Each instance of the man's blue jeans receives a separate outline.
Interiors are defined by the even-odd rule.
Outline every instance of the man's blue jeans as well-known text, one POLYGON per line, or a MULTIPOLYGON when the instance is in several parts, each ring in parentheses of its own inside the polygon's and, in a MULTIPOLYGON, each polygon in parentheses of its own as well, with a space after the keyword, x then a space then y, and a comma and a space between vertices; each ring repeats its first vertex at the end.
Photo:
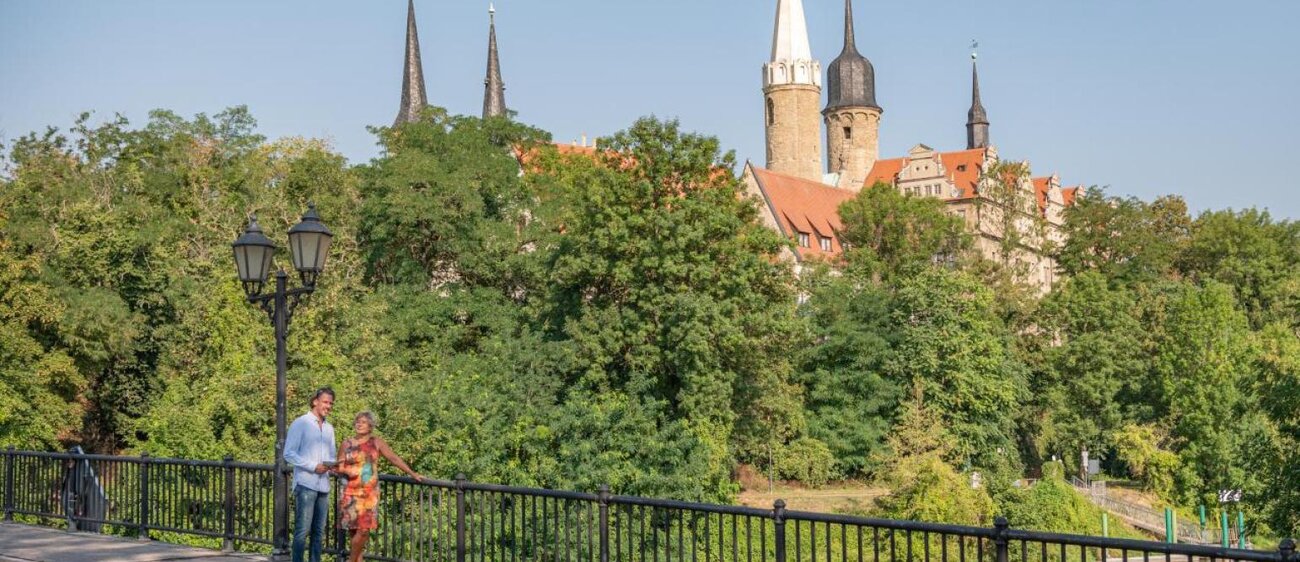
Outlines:
POLYGON ((310 547, 309 562, 320 562, 324 538, 324 531, 328 516, 329 492, 320 492, 301 486, 295 486, 294 492, 296 503, 291 555, 292 562, 304 562, 303 556, 308 544, 308 532, 310 531, 310 547))

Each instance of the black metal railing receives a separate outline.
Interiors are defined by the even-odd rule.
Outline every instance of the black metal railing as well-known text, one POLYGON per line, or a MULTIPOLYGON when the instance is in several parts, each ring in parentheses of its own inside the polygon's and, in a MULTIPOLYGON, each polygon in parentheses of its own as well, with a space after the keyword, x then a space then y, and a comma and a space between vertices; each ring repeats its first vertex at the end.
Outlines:
POLYGON ((272 466, 237 462, 228 457, 222 461, 199 461, 148 457, 126 457, 89 454, 18 451, 11 449, 4 451, 4 518, 8 521, 18 520, 43 525, 66 525, 68 529, 144 538, 173 535, 208 538, 208 545, 230 550, 255 545, 271 545, 272 466))
MULTIPOLYGON (((794 562, 1219 562, 1299 562, 1292 539, 1282 541, 1277 550, 1261 551, 1016 530, 1000 517, 992 527, 961 526, 787 510, 779 499, 770 510, 614 495, 604 486, 594 494, 475 483, 464 479, 418 482, 404 477, 384 476, 378 513, 379 525, 367 547, 368 560, 409 562, 459 562, 540 560, 574 562, 794 562)), ((184 542, 229 550, 268 552, 273 532, 273 465, 212 461, 17 451, 11 448, 4 452, 3 508, 5 521, 61 526, 76 530, 184 542)), ((335 530, 329 538, 329 552, 342 555, 346 548, 344 533, 335 530)))

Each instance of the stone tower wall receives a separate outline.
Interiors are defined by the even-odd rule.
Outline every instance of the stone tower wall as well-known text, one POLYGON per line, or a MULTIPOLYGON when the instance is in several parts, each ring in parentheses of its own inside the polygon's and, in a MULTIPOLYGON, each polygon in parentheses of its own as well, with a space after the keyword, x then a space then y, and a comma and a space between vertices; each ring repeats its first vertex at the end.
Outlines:
POLYGON ((765 88, 764 111, 767 157, 767 168, 773 171, 819 182, 823 180, 821 150, 821 127, 819 108, 821 101, 819 86, 804 84, 783 84, 765 88))
POLYGON ((838 187, 858 191, 862 188, 867 177, 879 156, 879 128, 881 113, 878 109, 863 107, 845 107, 826 112, 825 118, 828 153, 828 172, 840 174, 838 187))
POLYGON ((989 123, 967 123, 967 149, 984 148, 989 146, 989 123))

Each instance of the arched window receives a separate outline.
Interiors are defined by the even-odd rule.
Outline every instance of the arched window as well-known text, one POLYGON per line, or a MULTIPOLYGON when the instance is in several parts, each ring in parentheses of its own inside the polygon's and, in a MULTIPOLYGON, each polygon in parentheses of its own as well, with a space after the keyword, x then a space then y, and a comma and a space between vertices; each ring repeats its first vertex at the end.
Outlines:
POLYGON ((769 97, 766 101, 767 124, 770 126, 775 124, 775 112, 773 99, 769 97))

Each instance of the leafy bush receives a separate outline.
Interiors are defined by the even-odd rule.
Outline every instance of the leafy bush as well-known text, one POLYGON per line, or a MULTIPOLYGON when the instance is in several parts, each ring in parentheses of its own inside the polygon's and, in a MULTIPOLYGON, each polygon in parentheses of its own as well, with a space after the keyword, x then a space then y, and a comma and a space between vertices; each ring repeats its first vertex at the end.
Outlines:
MULTIPOLYGON (((998 509, 1014 528, 1064 533, 1098 535, 1102 533, 1102 510, 1082 496, 1064 480, 1064 465, 1058 461, 1043 464, 1043 478, 1028 488, 1011 489, 997 498, 998 509)), ((1112 519, 1111 529, 1114 536, 1142 537, 1122 526, 1118 520, 1112 519)))
POLYGON ((1160 431, 1151 426, 1128 424, 1112 436, 1118 455, 1127 462, 1131 476, 1140 481, 1145 489, 1165 498, 1171 498, 1174 493, 1175 478, 1180 468, 1179 457, 1174 453, 1160 447, 1164 439, 1160 431))
POLYGON ((829 447, 819 440, 807 437, 802 437, 774 451, 774 462, 777 476, 782 479, 795 480, 812 487, 824 485, 833 477, 836 460, 829 447))
POLYGON ((936 455, 929 454, 905 458, 895 464, 895 471, 890 481, 894 489, 892 493, 876 500, 882 516, 899 519, 971 525, 991 525, 995 504, 983 488, 971 488, 969 476, 958 472, 936 455))

